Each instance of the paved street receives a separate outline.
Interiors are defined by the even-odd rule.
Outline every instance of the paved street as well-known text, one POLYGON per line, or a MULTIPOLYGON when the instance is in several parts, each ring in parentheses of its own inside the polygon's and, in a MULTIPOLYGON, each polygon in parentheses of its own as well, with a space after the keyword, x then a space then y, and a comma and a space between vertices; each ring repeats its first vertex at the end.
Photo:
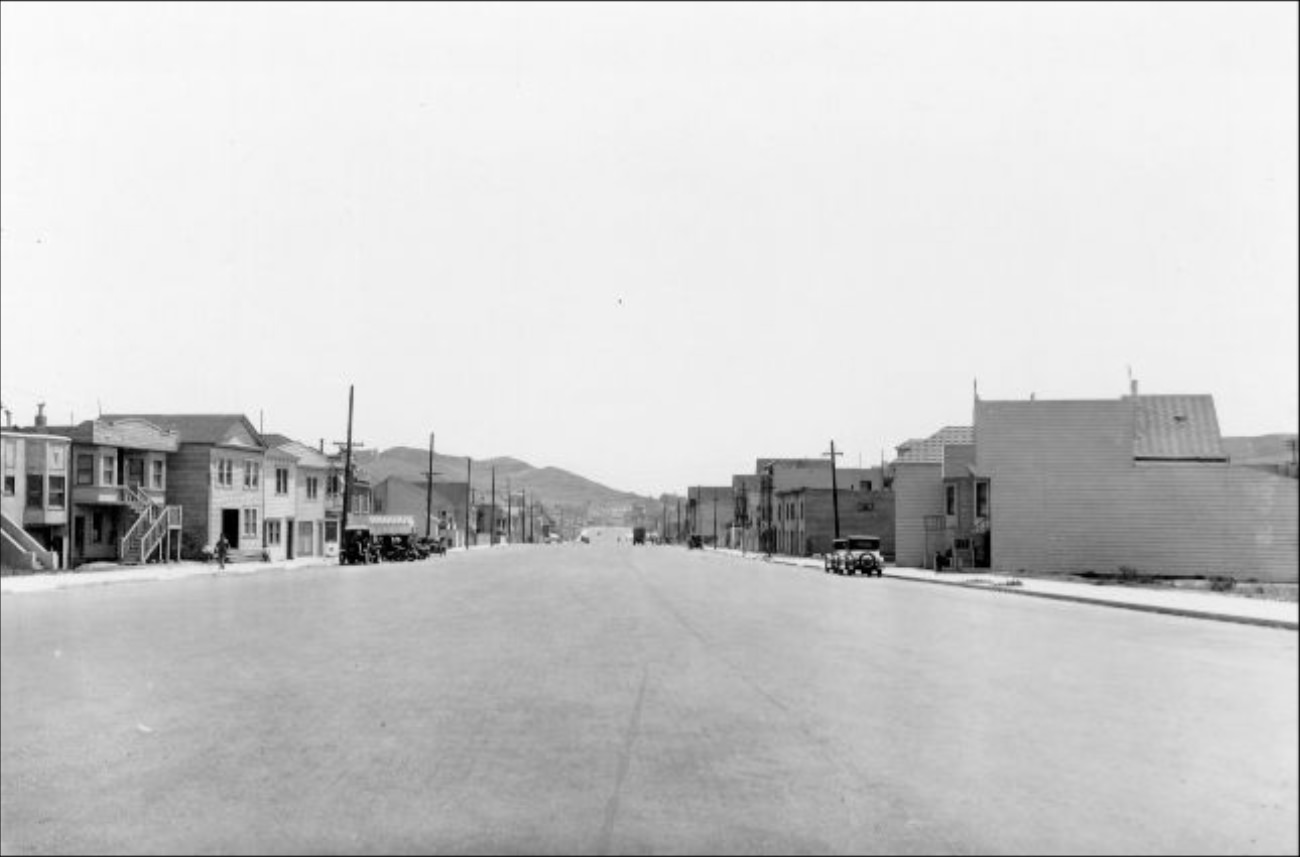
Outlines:
POLYGON ((318 568, 3 595, 1 815, 4 852, 251 852, 1294 853, 1298 850, 1298 637, 1291 632, 886 579, 851 578, 679 548, 601 543, 461 552, 420 564, 318 568))

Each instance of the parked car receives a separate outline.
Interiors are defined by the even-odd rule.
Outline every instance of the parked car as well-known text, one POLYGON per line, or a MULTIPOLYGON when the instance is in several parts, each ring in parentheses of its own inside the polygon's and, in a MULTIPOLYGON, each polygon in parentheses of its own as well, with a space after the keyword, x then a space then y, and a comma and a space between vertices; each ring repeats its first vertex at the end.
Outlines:
POLYGON ((420 537, 415 540, 417 550, 422 552, 423 557, 427 557, 433 555, 441 555, 446 553, 446 546, 441 538, 433 537, 420 537))
POLYGON ((879 537, 866 535, 852 535, 848 537, 833 540, 831 551, 824 556, 825 572, 841 574, 861 574, 881 576, 884 562, 880 553, 881 541, 879 537))
POLYGON ((688 549, 703 549, 703 537, 698 534, 693 534, 689 536, 687 545, 688 549))

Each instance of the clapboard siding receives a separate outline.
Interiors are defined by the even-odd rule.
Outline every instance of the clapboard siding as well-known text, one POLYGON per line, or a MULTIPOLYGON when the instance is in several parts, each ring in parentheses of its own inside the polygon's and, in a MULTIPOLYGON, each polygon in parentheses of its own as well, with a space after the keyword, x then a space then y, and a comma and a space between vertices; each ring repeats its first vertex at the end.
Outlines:
POLYGON ((942 467, 938 462, 916 463, 896 463, 893 490, 895 497, 895 563, 900 566, 920 567, 925 564, 925 516, 943 513, 942 467))
POLYGON ((183 445, 180 450, 167 456, 167 481, 166 502, 171 505, 180 505, 183 510, 182 547, 187 558, 195 557, 199 549, 215 540, 210 535, 210 516, 211 447, 206 445, 183 445))
POLYGON ((1091 571, 1115 573, 1123 566, 1154 575, 1222 575, 1245 579, 1293 581, 1297 578, 1297 481, 1265 472, 1218 463, 1135 463, 1133 459, 1134 412, 1130 401, 980 403, 976 409, 977 468, 990 477, 992 494, 991 553, 994 570, 1057 573, 1091 571))

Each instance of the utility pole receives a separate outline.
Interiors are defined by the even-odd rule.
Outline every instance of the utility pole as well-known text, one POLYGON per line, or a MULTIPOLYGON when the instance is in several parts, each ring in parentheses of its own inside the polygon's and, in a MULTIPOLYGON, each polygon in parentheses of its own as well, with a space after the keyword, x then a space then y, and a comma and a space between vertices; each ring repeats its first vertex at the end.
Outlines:
POLYGON ((821 455, 830 457, 832 476, 832 493, 834 520, 834 538, 840 539, 840 525, 838 509, 838 496, 836 476, 836 457, 842 455, 842 452, 836 452, 833 440, 830 443, 830 451, 821 455))
POLYGON ((429 442, 428 475, 428 483, 426 495, 426 538, 431 537, 432 505, 432 490, 434 470, 434 433, 430 431, 429 442))
POLYGON ((344 473, 343 504, 341 519, 341 530, 339 536, 340 551, 339 552, 340 564, 345 563, 346 549, 346 536, 351 494, 352 429, 354 404, 354 385, 349 385, 348 421, 347 426, 344 473))
POLYGON ((680 542, 681 528, 681 499, 679 495, 676 499, 676 522, 674 534, 674 542, 680 542))
POLYGON ((512 504, 513 496, 511 482, 508 478, 507 483, 507 543, 513 543, 513 508, 512 504))
POLYGON ((468 551, 469 545, 470 521, 470 509, 472 497, 472 458, 467 456, 467 484, 465 523, 465 546, 468 551))
POLYGON ((495 545, 497 537, 496 503, 495 484, 495 465, 491 469, 491 499, 490 514, 491 526, 490 545, 495 545))

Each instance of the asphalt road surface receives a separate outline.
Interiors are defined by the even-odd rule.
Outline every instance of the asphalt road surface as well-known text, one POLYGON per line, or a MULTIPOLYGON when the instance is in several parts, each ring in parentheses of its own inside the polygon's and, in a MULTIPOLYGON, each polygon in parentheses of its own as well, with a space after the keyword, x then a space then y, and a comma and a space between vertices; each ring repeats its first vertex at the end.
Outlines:
POLYGON ((851 578, 679 548, 604 544, 485 549, 411 564, 303 569, 2 596, 1 826, 4 853, 52 852, 1099 853, 1297 853, 1299 784, 1297 633, 886 579, 851 578))

